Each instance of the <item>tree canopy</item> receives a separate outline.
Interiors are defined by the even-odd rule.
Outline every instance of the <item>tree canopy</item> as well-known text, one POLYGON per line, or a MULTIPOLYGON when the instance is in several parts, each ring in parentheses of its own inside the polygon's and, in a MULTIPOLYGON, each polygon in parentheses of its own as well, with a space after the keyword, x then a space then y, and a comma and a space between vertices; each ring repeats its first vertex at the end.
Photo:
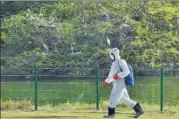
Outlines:
POLYGON ((176 1, 172 2, 168 1, 164 2, 159 1, 137 2, 139 1, 115 2, 106 0, 97 2, 99 1, 55 2, 1 2, 1 45, 1 69, 27 67, 32 67, 36 62, 39 67, 95 67, 95 64, 99 64, 100 68, 107 68, 110 64, 110 60, 108 54, 106 39, 107 37, 111 40, 112 46, 120 49, 120 55, 130 64, 137 67, 158 67, 162 64, 174 64, 176 67, 179 60, 179 2, 176 1))

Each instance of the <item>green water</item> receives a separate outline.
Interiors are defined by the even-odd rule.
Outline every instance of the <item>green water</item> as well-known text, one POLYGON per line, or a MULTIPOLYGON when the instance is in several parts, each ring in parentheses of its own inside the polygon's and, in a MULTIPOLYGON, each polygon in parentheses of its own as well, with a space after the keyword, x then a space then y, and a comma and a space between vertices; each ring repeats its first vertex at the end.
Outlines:
MULTIPOLYGON (((95 78, 93 78, 86 80, 79 80, 77 78, 73 79, 66 80, 52 81, 40 81, 38 84, 38 101, 39 105, 44 104, 48 104, 46 103, 53 104, 64 103, 68 101, 71 102, 78 102, 95 103, 96 99, 96 85, 95 78)), ((136 77, 135 83, 135 87, 127 87, 129 94, 132 99, 140 102, 144 102, 148 104, 160 104, 160 78, 158 77, 150 77, 146 78, 140 77, 136 77)), ((5 100, 9 99, 14 100, 23 100, 25 99, 33 101, 34 93, 34 83, 32 82, 14 82, 16 83, 10 82, 2 82, 1 85, 1 99, 5 100)), ((166 77, 165 79, 164 77, 164 104, 167 105, 179 105, 179 78, 175 77, 175 78, 166 77)), ((103 88, 102 83, 103 85, 103 81, 104 80, 100 79, 99 87, 100 91, 100 100, 108 100, 112 86, 111 85, 107 88, 103 88)))

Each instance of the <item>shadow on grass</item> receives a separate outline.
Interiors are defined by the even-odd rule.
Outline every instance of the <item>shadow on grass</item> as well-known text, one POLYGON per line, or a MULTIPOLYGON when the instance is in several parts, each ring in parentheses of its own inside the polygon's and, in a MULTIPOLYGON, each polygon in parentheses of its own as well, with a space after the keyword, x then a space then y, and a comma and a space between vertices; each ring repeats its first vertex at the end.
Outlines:
MULTIPOLYGON (((105 111, 101 112, 93 111, 75 111, 75 113, 98 113, 107 114, 107 110, 105 113, 105 111)), ((135 113, 129 112, 116 112, 116 114, 124 114, 135 115, 135 113)))
MULTIPOLYGON (((86 117, 84 116, 16 116, 14 117, 7 117, 10 118, 20 118, 18 119, 23 118, 32 118, 30 119, 35 118, 39 118, 37 119, 42 118, 73 118, 71 119, 82 117, 86 117)), ((6 117, 5 116, 5 118, 6 118, 6 117)))

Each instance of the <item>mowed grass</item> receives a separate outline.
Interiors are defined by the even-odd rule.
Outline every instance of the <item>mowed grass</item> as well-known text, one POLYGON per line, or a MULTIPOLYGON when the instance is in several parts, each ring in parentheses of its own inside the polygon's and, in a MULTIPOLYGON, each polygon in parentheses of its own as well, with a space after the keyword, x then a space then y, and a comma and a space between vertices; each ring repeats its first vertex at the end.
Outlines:
MULTIPOLYGON (((34 111, 34 108, 26 109, 19 109, 13 110, 15 109, 9 110, 3 110, 1 111, 1 115, 2 119, 103 119, 103 116, 107 114, 107 109, 108 101, 103 101, 100 103, 100 107, 99 110, 96 110, 95 104, 76 103, 74 104, 69 103, 61 104, 53 106, 54 105, 48 105, 40 106, 38 107, 38 111, 34 111)), ((141 104, 141 105, 145 112, 144 115, 141 116, 140 119, 179 119, 179 106, 169 107, 171 106, 165 106, 163 112, 160 112, 159 109, 159 105, 153 105, 145 104, 141 104)), ((131 109, 127 107, 122 103, 119 103, 119 104, 116 109, 116 119, 133 119, 134 113, 133 109, 131 109)))
MULTIPOLYGON (((34 111, 30 112, 18 111, 8 111, 4 112, 4 111, 1 113, 2 119, 37 119, 103 119, 103 116, 106 115, 107 112, 96 111, 94 112, 77 112, 59 111, 34 111)), ((138 119, 179 119, 179 112, 171 112, 166 111, 162 112, 146 112, 138 119)), ((133 119, 134 114, 133 112, 123 111, 118 111, 116 115, 115 119, 133 119)))

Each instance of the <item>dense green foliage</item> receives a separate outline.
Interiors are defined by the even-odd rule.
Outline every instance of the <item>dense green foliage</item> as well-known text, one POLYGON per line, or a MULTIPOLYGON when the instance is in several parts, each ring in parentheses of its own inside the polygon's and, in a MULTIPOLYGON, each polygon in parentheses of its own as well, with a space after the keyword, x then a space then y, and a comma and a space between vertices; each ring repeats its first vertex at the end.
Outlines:
POLYGON ((110 66, 107 48, 106 37, 110 39, 113 47, 119 47, 122 57, 135 66, 140 67, 158 67, 162 64, 167 64, 171 63, 174 64, 178 63, 179 57, 179 2, 167 2, 163 3, 159 1, 145 2, 111 2, 106 0, 101 2, 92 1, 74 2, 11 2, 11 4, 5 2, 1 3, 2 8, 1 25, 1 69, 26 67, 32 67, 35 61, 31 59, 36 59, 38 66, 43 67, 94 67, 97 62, 101 68, 110 66), (33 57, 37 55, 37 59, 33 57))

